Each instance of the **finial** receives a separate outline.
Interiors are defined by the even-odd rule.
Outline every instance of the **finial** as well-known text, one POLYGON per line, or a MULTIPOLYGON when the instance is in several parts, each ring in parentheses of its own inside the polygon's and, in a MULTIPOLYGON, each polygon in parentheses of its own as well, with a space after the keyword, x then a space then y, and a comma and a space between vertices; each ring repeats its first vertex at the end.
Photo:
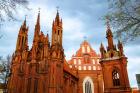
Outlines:
POLYGON ((38 13, 40 13, 40 8, 41 10, 40 6, 38 9, 38 13))
POLYGON ((25 20, 26 22, 27 15, 25 15, 25 20))
POLYGON ((57 14, 59 10, 59 6, 57 6, 56 8, 57 10, 57 14))
POLYGON ((100 48, 104 48, 102 41, 100 47, 100 48))
POLYGON ((109 23, 110 19, 109 21, 109 16, 106 16, 106 19, 107 29, 110 29, 110 24, 109 23))
POLYGON ((38 8, 38 12, 37 23, 38 25, 40 22, 40 8, 38 8))
POLYGON ((27 15, 25 15, 25 19, 23 23, 24 26, 26 26, 26 19, 27 15))
POLYGON ((87 36, 82 37, 85 39, 83 40, 87 40, 87 36))
POLYGON ((47 31, 47 35, 49 33, 48 29, 47 31))

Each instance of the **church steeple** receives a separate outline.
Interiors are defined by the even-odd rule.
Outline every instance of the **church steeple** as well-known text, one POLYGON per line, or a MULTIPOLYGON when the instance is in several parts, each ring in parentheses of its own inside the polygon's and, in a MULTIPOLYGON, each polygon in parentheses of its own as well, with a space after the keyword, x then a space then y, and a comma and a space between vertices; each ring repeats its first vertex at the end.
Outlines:
POLYGON ((28 27, 26 25, 26 16, 25 19, 22 25, 21 26, 20 30, 19 31, 17 42, 16 49, 16 51, 23 51, 24 49, 28 49, 28 27))
POLYGON ((25 19, 22 26, 25 27, 26 27, 26 16, 25 14, 25 19))
POLYGON ((110 27, 109 20, 107 17, 107 26, 106 37, 108 41, 108 49, 114 49, 113 39, 113 35, 110 27))
POLYGON ((58 26, 60 22, 59 14, 59 11, 57 9, 57 13, 56 16, 55 21, 57 24, 58 26))
POLYGON ((57 13, 54 21, 53 20, 52 29, 52 45, 59 44, 61 47, 62 45, 62 36, 63 32, 62 23, 62 18, 60 21, 59 13, 57 9, 57 13))
POLYGON ((38 41, 40 32, 40 10, 39 10, 36 23, 35 28, 34 37, 34 41, 33 39, 34 42, 38 41))

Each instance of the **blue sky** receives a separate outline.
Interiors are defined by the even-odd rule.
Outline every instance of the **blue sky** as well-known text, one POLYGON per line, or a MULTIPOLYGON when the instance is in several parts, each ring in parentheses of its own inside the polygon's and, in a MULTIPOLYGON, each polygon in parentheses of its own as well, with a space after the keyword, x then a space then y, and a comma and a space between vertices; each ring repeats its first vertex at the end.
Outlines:
MULTIPOLYGON (((29 0, 29 8, 32 10, 21 9, 23 8, 19 7, 18 11, 19 12, 14 15, 20 20, 16 22, 5 22, 1 30, 2 35, 3 33, 3 37, 4 38, 0 39, 0 56, 5 56, 13 53, 15 49, 18 32, 21 25, 25 17, 26 14, 27 16, 27 23, 29 26, 29 44, 31 48, 31 46, 33 37, 34 29, 38 12, 38 8, 41 8, 40 13, 41 11, 41 30, 46 34, 48 30, 50 35, 50 39, 51 37, 51 32, 52 22, 55 17, 56 13, 56 7, 59 6, 59 9, 60 15, 63 20, 63 45, 65 52, 66 58, 67 60, 71 58, 72 54, 74 54, 78 48, 79 48, 81 43, 84 39, 83 37, 86 36, 92 47, 97 53, 101 53, 99 51, 100 43, 103 42, 104 46, 107 46, 106 33, 106 27, 104 24, 105 22, 101 19, 103 15, 108 12, 107 9, 108 9, 108 5, 107 0, 29 0)), ((128 58, 128 71, 131 87, 137 87, 135 75, 136 73, 140 73, 140 67, 139 69, 140 61, 140 51, 139 53, 140 47, 140 39, 135 40, 135 41, 128 43, 124 46, 124 50, 125 54, 128 58)), ((112 31, 114 30, 116 29, 112 29, 112 31)))

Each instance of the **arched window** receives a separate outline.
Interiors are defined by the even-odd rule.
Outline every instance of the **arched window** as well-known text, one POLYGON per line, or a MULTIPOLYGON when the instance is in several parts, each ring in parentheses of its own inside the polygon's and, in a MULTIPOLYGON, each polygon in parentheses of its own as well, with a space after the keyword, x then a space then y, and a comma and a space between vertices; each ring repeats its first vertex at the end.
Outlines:
POLYGON ((88 76, 84 78, 83 83, 83 93, 94 93, 94 85, 91 77, 88 76))
POLYGON ((117 70, 113 70, 112 75, 113 82, 113 86, 120 86, 120 78, 119 74, 117 70))
POLYGON ((89 81, 86 81, 85 86, 85 93, 92 93, 91 84, 89 81))

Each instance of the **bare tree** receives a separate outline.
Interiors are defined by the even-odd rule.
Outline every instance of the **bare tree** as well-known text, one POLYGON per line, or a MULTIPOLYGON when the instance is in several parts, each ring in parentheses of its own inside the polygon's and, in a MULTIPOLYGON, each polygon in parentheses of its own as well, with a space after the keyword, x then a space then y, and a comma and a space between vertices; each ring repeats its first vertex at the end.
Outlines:
POLYGON ((7 59, 3 59, 1 56, 0 61, 0 83, 7 83, 7 77, 9 76, 10 72, 11 58, 11 56, 9 55, 5 58, 7 59))
POLYGON ((15 16, 14 18, 14 13, 18 11, 17 10, 18 6, 22 6, 26 8, 27 8, 28 2, 27 0, 0 0, 0 23, 7 20, 9 21, 12 20, 16 20, 15 16))
POLYGON ((114 33, 116 38, 119 38, 120 39, 125 43, 129 41, 135 40, 135 39, 140 37, 140 0, 108 0, 109 4, 109 12, 104 16, 108 16, 108 17, 110 21, 112 26, 116 29, 114 33))
POLYGON ((18 11, 17 10, 19 6, 23 7, 27 9, 28 9, 27 4, 28 6, 28 0, 0 0, 0 39, 1 39, 3 35, 1 33, 2 28, 1 30, 1 28, 4 22, 7 21, 12 21, 10 20, 14 21, 17 20, 15 16, 14 16, 18 11))
POLYGON ((8 78, 10 74, 11 57, 11 56, 8 55, 6 58, 6 61, 4 58, 3 60, 1 56, 0 59, 0 84, 3 85, 3 89, 4 93, 7 93, 7 87, 6 89, 7 85, 8 78))

